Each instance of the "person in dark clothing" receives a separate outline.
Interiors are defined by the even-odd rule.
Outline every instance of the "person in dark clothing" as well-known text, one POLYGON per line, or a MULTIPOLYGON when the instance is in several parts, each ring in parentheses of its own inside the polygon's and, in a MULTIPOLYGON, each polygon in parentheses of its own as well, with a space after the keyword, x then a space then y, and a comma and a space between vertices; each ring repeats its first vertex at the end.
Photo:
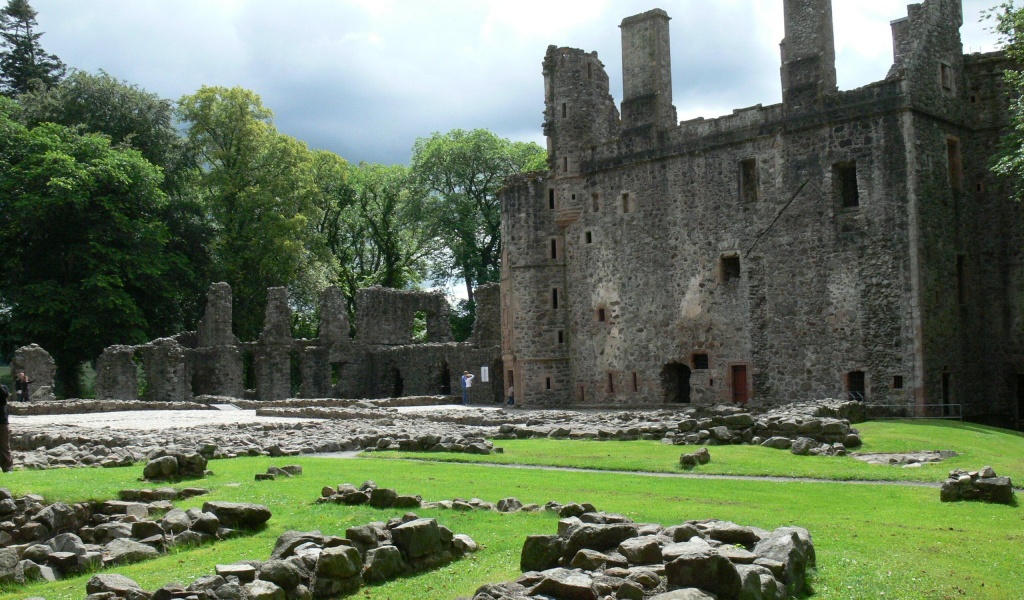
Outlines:
POLYGON ((29 384, 34 382, 33 380, 29 380, 24 372, 19 372, 15 381, 16 399, 23 402, 29 401, 30 395, 29 388, 29 384))
POLYGON ((13 460, 10 443, 9 415, 7 403, 10 393, 9 389, 6 385, 0 384, 0 468, 4 472, 10 472, 13 468, 13 460))

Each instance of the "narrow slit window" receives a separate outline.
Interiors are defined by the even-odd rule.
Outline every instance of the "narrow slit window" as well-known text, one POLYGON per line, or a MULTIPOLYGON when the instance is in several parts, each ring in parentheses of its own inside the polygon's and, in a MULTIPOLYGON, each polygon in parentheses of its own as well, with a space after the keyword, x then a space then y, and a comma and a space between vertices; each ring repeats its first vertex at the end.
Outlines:
POLYGON ((564 344, 565 340, 565 334, 564 330, 559 330, 557 333, 557 343, 560 344, 564 344))
POLYGON ((611 371, 607 375, 607 390, 609 394, 615 393, 614 375, 611 371))
POLYGON ((561 106, 562 118, 566 118, 567 116, 567 104, 563 102, 561 106))
POLYGON ((597 318, 598 322, 602 322, 600 323, 606 322, 606 309, 604 308, 598 308, 597 311, 597 318))
POLYGON ((588 244, 592 244, 593 242, 593 235, 591 231, 586 231, 584 235, 585 243, 588 244))
POLYGON ((551 390, 552 388, 552 381, 551 377, 546 377, 545 380, 545 389, 547 390, 551 390))
POLYGON ((847 162, 845 163, 838 163, 833 166, 833 183, 836 196, 840 199, 841 205, 844 208, 859 207, 859 191, 858 187, 856 162, 847 162))
POLYGON ((550 255, 551 259, 558 259, 558 248, 557 239, 553 238, 550 241, 550 255))
POLYGON ((551 303, 552 309, 559 309, 559 290, 553 287, 551 295, 551 303))
POLYGON ((962 190, 963 178, 962 157, 960 144, 959 140, 952 138, 947 138, 947 145, 948 174, 951 187, 956 191, 962 190))
POLYGON ((631 208, 630 203, 630 195, 627 193, 623 193, 621 197, 622 203, 622 207, 623 213, 629 213, 631 208))
POLYGON ((578 386, 579 398, 580 402, 584 402, 586 400, 586 396, 585 385, 582 384, 578 386))
POLYGON ((563 157, 562 162, 563 162, 562 167, 563 172, 568 172, 568 161, 567 157, 563 157))
POLYGON ((751 158, 740 161, 740 198, 742 202, 753 202, 757 201, 759 193, 757 167, 756 159, 751 158))
POLYGON ((966 256, 961 254, 956 256, 956 294, 958 303, 962 305, 966 303, 966 284, 965 280, 966 274, 966 256))
POLYGON ((594 193, 591 198, 592 198, 592 211, 595 213, 600 212, 599 195, 600 194, 594 193))
POLYGON ((548 201, 549 209, 554 210, 555 208, 556 197, 554 188, 550 188, 548 191, 548 201))
POLYGON ((898 390, 903 390, 904 386, 903 376, 898 375, 893 377, 893 389, 898 390))
POLYGON ((638 392, 639 388, 638 383, 638 373, 634 371, 633 373, 632 371, 632 389, 633 393, 638 392))

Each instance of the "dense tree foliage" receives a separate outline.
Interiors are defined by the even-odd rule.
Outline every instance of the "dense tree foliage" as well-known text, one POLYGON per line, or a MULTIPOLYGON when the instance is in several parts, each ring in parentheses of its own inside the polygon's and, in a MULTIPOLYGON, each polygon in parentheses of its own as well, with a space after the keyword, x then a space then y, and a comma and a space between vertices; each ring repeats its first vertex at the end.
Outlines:
POLYGON ((996 31, 1003 50, 1007 56, 1018 68, 1009 70, 1004 73, 1005 88, 1009 91, 1010 105, 1010 124, 1003 138, 997 161, 993 168, 994 171, 1007 177, 1011 183, 1018 199, 1024 199, 1024 72, 1020 68, 1024 63, 1024 8, 1017 8, 1013 2, 1006 2, 989 12, 988 16, 994 19, 996 31))
POLYGON ((199 318, 204 294, 212 278, 212 263, 208 248, 212 233, 212 224, 206 217, 205 207, 195 190, 196 164, 175 124, 173 103, 125 81, 121 81, 103 72, 96 75, 74 70, 67 78, 48 88, 39 87, 16 98, 21 107, 21 121, 31 128, 47 121, 76 128, 81 132, 105 134, 115 146, 135 148, 151 163, 161 168, 164 175, 161 187, 169 195, 161 216, 169 231, 168 247, 173 260, 167 277, 178 298, 176 314, 166 316, 167 325, 182 330, 190 329, 199 318))
POLYGON ((431 193, 429 205, 423 213, 437 238, 443 242, 443 250, 433 256, 433 277, 440 281, 463 281, 471 303, 474 288, 481 284, 498 281, 500 277, 501 242, 500 237, 500 205, 497 195, 507 176, 528 171, 546 169, 546 152, 535 143, 512 142, 483 129, 468 131, 456 129, 444 134, 434 133, 431 137, 418 139, 413 148, 412 168, 417 178, 431 193))
POLYGON ((27 0, 9 0, 6 6, 0 10, 0 41, 0 92, 9 96, 27 92, 35 86, 49 86, 59 82, 65 72, 65 67, 57 56, 45 53, 39 40, 43 34, 35 31, 37 24, 36 20, 37 12, 32 8, 27 0))
POLYGON ((273 124, 271 111, 263 106, 258 95, 243 88, 204 87, 196 93, 182 98, 178 109, 180 117, 187 126, 187 139, 198 157, 203 172, 198 178, 199 189, 216 229, 211 244, 215 274, 233 287, 236 329, 242 339, 255 339, 262 327, 267 287, 288 286, 296 300, 312 306, 312 295, 332 279, 325 245, 315 234, 321 215, 312 178, 314 164, 313 155, 304 144, 277 131, 273 124))
POLYGON ((107 137, 81 133, 51 122, 29 129, 13 118, 17 108, 10 100, 0 99, 0 244, 6 249, 0 256, 0 279, 7 341, 39 343, 55 357, 63 394, 76 395, 80 363, 94 359, 107 345, 117 342, 140 343, 161 330, 166 314, 174 311, 175 298, 165 276, 171 268, 171 258, 164 248, 169 235, 162 214, 168 198, 160 188, 161 172, 134 150, 114 148, 107 137))

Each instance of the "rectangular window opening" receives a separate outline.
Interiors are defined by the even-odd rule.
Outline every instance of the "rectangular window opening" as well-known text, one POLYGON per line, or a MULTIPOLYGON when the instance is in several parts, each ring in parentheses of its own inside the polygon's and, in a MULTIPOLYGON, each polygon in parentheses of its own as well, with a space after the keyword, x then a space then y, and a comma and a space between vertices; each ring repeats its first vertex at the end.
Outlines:
POLYGON ((893 377, 893 389, 898 390, 902 390, 904 387, 903 376, 897 375, 893 377))
POLYGON ((639 391, 638 380, 638 373, 634 371, 633 373, 632 371, 632 392, 636 393, 637 392, 639 391))
POLYGON ((563 157, 563 161, 562 168, 563 172, 568 172, 568 161, 567 157, 563 157))
POLYGON ((759 193, 757 168, 756 159, 751 158, 740 161, 740 199, 744 202, 753 202, 757 201, 759 193))
POLYGON ((548 201, 549 209, 554 210, 556 205, 555 202, 555 190, 551 187, 548 191, 548 201))
POLYGON ((708 354, 702 353, 693 354, 693 365, 695 370, 707 370, 709 367, 709 361, 708 354))
POLYGON ((721 257, 721 279, 724 284, 735 280, 739 280, 741 276, 741 269, 740 258, 737 254, 732 256, 725 256, 721 257))
POLYGON ((952 138, 947 138, 947 145, 948 173, 951 187, 956 191, 962 190, 963 177, 962 158, 960 144, 959 140, 952 138))
POLYGON ((567 116, 567 104, 563 102, 561 106, 562 118, 566 118, 567 116))
POLYGON ((942 88, 947 91, 952 91, 953 87, 953 82, 952 69, 950 65, 944 63, 940 63, 940 79, 942 88))
POLYGON ((587 244, 592 244, 593 242, 593 236, 591 231, 586 231, 584 235, 586 245, 587 244))
POLYGON ((564 330, 559 330, 557 333, 557 343, 560 344, 564 344, 565 342, 565 334, 564 330))
POLYGON ((611 394, 615 393, 614 378, 614 373, 608 371, 607 376, 607 393, 611 394))
POLYGON ((547 390, 551 390, 552 388, 552 381, 551 377, 546 377, 545 382, 545 389, 547 390))
POLYGON ((597 318, 598 322, 602 322, 602 323, 606 321, 606 309, 604 308, 598 308, 597 311, 597 318))
POLYGON ((846 208, 859 207, 859 192, 857 178, 856 162, 847 162, 845 163, 838 163, 833 166, 833 184, 836 196, 840 199, 842 207, 846 208))
POLYGON ((623 213, 630 213, 630 195, 627 193, 623 193, 621 197, 622 201, 622 207, 623 213))
POLYGON ((558 248, 557 239, 550 239, 550 251, 551 259, 558 259, 558 248))
POLYGON ((552 301, 551 305, 552 309, 559 309, 559 291, 557 288, 553 288, 551 297, 552 301))
POLYGON ((579 401, 581 402, 585 402, 586 398, 586 396, 585 385, 581 384, 578 387, 578 393, 579 401))

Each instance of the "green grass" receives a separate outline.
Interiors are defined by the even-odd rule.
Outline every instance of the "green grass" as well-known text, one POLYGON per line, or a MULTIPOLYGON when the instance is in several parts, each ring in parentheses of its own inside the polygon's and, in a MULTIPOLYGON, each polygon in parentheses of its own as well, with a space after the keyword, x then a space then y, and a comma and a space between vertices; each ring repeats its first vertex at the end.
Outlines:
MULTIPOLYGON (((973 470, 989 464, 1000 474, 1024 483, 1024 434, 983 426, 941 421, 910 421, 906 422, 874 422, 857 425, 866 441, 860 452, 899 452, 947 449, 956 450, 960 455, 942 462, 916 468, 870 465, 850 457, 799 457, 785 451, 755 446, 710 446, 712 462, 691 471, 705 474, 794 477, 836 480, 900 481, 936 482, 943 480, 954 467, 973 470)), ((504 454, 478 455, 446 453, 382 452, 373 454, 380 457, 452 462, 530 465, 664 473, 686 472, 678 466, 679 454, 692 451, 693 447, 668 445, 655 441, 618 442, 614 441, 583 441, 568 443, 562 439, 496 440, 495 445, 504 448, 504 454)))
MULTIPOLYGON (((433 500, 476 497, 491 501, 514 495, 525 502, 590 501, 603 510, 625 513, 635 520, 670 525, 690 519, 718 518, 769 529, 785 525, 805 526, 814 537, 819 566, 811 581, 815 598, 984 598, 1019 597, 1024 584, 1024 512, 1020 508, 969 503, 942 504, 935 488, 882 485, 663 478, 628 474, 498 469, 483 465, 381 459, 378 454, 354 460, 311 458, 243 458, 209 463, 215 475, 201 482, 179 483, 212 488, 213 494, 179 503, 182 507, 200 506, 207 499, 260 502, 269 506, 274 515, 266 529, 250 536, 173 554, 149 562, 115 569, 150 590, 170 581, 184 582, 213 572, 214 565, 246 559, 266 559, 278 535, 289 528, 342 535, 347 527, 400 515, 402 511, 314 504, 321 486, 372 479, 385 486, 433 500), (306 473, 294 479, 255 483, 253 474, 290 463, 302 464, 306 473)), ((484 546, 480 552, 443 569, 359 591, 360 599, 447 599, 471 595, 479 585, 516 577, 520 550, 525 535, 555 533, 557 517, 547 514, 462 513, 420 510, 421 516, 433 516, 457 533, 467 533, 484 546)), ((32 492, 67 501, 112 497, 119 488, 140 487, 141 466, 121 469, 86 469, 11 473, 0 481, 17 495, 32 492)), ((875 449, 900 449, 898 437, 932 441, 940 434, 965 446, 974 462, 997 465, 1010 458, 977 454, 986 448, 999 448, 1017 457, 1024 455, 1024 437, 986 428, 883 423, 861 427, 875 449)), ((522 448, 542 448, 581 466, 628 465, 626 453, 643 453, 648 467, 679 453, 679 446, 662 455, 657 443, 543 441, 506 444, 510 458, 522 448)), ((40 596, 53 600, 82 598, 88 575, 52 584, 3 589, 0 600, 40 596)), ((830 464, 831 459, 793 456, 787 452, 774 452, 759 460, 761 471, 781 465, 830 464)), ((725 448, 711 448, 715 465, 725 448)), ((789 467, 786 471, 801 472, 805 467, 789 467)))

